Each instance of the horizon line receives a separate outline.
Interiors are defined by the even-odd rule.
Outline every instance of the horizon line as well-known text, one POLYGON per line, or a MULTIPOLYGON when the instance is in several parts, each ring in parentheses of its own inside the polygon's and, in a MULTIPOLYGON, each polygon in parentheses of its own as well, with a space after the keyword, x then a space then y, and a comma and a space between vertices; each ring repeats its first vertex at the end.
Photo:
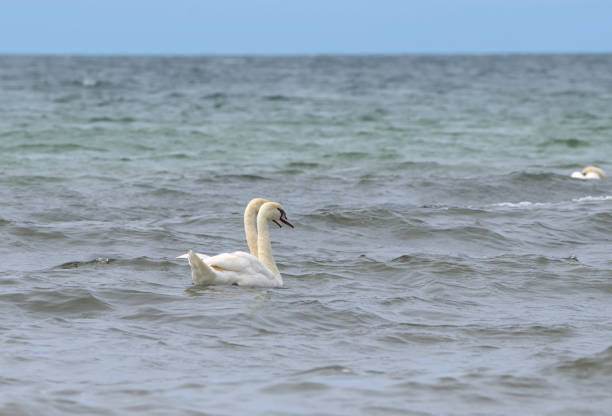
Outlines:
POLYGON ((283 52, 271 53, 261 52, 237 53, 233 52, 219 53, 192 52, 188 53, 156 52, 6 52, 0 51, 0 56, 63 57, 130 57, 128 56, 141 57, 310 57, 327 56, 364 57, 368 56, 377 57, 420 56, 527 56, 544 55, 548 56, 559 55, 608 55, 612 54, 612 50, 607 51, 513 51, 459 52, 317 52, 305 53, 283 52))

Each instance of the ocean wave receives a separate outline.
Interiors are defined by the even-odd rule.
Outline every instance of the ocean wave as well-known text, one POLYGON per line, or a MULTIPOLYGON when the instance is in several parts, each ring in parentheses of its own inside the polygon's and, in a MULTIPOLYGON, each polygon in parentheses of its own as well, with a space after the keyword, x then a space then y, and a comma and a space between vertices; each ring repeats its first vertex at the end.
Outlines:
POLYGON ((93 312, 97 312, 106 311, 112 309, 110 305, 97 297, 88 290, 80 288, 63 288, 59 290, 32 289, 25 293, 10 293, 0 294, 0 300, 10 303, 14 303, 31 312, 35 312, 59 314, 84 314, 89 315, 93 312))
POLYGON ((517 208, 539 208, 555 206, 560 206, 575 203, 596 202, 600 202, 612 200, 612 195, 602 195, 600 196, 586 196, 577 198, 573 198, 570 200, 559 201, 553 202, 533 202, 529 201, 513 202, 503 202, 490 204, 489 206, 494 207, 517 208))
POLYGON ((17 236, 22 237, 31 237, 35 238, 39 240, 54 240, 56 239, 63 240, 67 238, 67 236, 64 232, 57 230, 47 228, 43 228, 34 226, 15 226, 10 228, 10 233, 17 236))
POLYGON ((201 180, 206 181, 212 180, 213 182, 224 181, 228 180, 229 181, 246 181, 250 182, 255 181, 267 181, 271 180, 270 178, 265 176, 254 174, 216 174, 211 178, 204 178, 201 180))
POLYGON ((125 267, 136 266, 140 270, 146 269, 157 270, 164 268, 174 267, 178 264, 174 261, 163 258, 152 258, 143 256, 141 257, 130 258, 124 259, 104 257, 100 257, 90 260, 80 260, 70 261, 51 267, 51 270, 56 269, 74 269, 110 265, 120 267, 125 267))
POLYGON ((38 185, 46 183, 57 183, 64 182, 69 180, 69 178, 50 175, 46 176, 32 175, 14 175, 10 176, 0 176, 0 182, 2 182, 17 185, 38 185))
MULTIPOLYGON (((514 182, 531 184, 539 182, 548 182, 555 179, 563 178, 565 179, 566 177, 553 172, 539 171, 521 171, 517 172, 512 172, 509 176, 511 181, 514 182)), ((498 175, 503 178, 507 175, 498 175)))
POLYGON ((350 151, 348 152, 340 152, 331 154, 327 154, 323 155, 324 158, 331 159, 353 160, 358 159, 363 159, 371 157, 368 153, 356 151, 350 151))
POLYGON ((470 325, 466 326, 465 331, 470 334, 473 334, 483 339, 491 338, 514 339, 519 337, 530 338, 536 337, 541 338, 554 339, 567 338, 571 336, 574 332, 571 326, 567 325, 542 325, 536 324, 532 325, 513 324, 493 327, 486 327, 475 325, 470 325))
POLYGON ((393 344, 404 344, 408 345, 423 344, 436 344, 457 341, 454 337, 442 334, 437 334, 430 330, 420 331, 413 330, 409 331, 391 331, 391 333, 380 336, 376 339, 386 345, 393 344))
POLYGON ((202 99, 211 100, 215 100, 226 99, 229 97, 228 94, 221 92, 217 92, 209 94, 208 94, 201 97, 202 99))
POLYGON ((154 191, 150 194, 152 195, 159 196, 165 196, 184 197, 190 195, 191 195, 191 193, 180 189, 164 187, 156 187, 154 191))
POLYGON ((108 264, 112 263, 116 261, 115 259, 100 257, 95 259, 87 261, 71 261, 63 263, 52 268, 55 269, 70 269, 88 266, 102 264, 108 264))
POLYGON ((79 151, 87 151, 104 152, 108 149, 76 143, 21 143, 19 144, 13 144, 1 147, 5 150, 12 151, 17 151, 21 150, 29 152, 34 152, 39 151, 45 153, 59 153, 79 151))
POLYGON ((101 117, 92 117, 88 119, 87 118, 87 122, 92 123, 118 123, 122 124, 131 123, 136 121, 137 120, 131 117, 122 117, 116 118, 105 116, 101 117))
POLYGON ((606 377, 612 375, 612 345, 605 350, 598 353, 573 360, 562 362, 555 368, 562 373, 570 374, 578 378, 587 378, 591 379, 597 375, 606 376, 606 377))
POLYGON ((167 152, 169 153, 152 155, 145 159, 158 161, 170 159, 185 160, 189 159, 194 158, 194 156, 187 154, 183 152, 167 152))
POLYGON ((263 97, 264 100, 269 101, 291 101, 292 99, 293 98, 283 95, 267 95, 263 97))
POLYGON ((538 265, 573 265, 579 264, 579 260, 576 256, 558 257, 546 256, 538 254, 504 254, 496 256, 483 259, 485 262, 494 266, 507 266, 512 267, 518 265, 526 265, 530 267, 538 265))
POLYGON ((551 203, 541 203, 526 201, 522 201, 517 203, 509 202, 503 202, 499 203, 491 204, 491 206, 496 207, 520 208, 541 207, 549 206, 553 204, 551 203))
MULTIPOLYGON (((169 312, 163 308, 158 308, 146 305, 139 308, 135 311, 131 311, 121 316, 121 320, 142 321, 165 322, 177 322, 183 320, 195 320, 199 317, 192 314, 185 317, 179 317, 177 313, 173 313, 169 312)), ((148 302, 150 297, 146 293, 141 301, 148 302)))
POLYGON ((590 144, 588 141, 575 138, 559 139, 561 138, 555 138, 549 140, 545 142, 540 145, 542 147, 558 146, 562 146, 570 148, 588 147, 590 144))
POLYGON ((355 374, 354 371, 347 367, 340 365, 329 365, 327 366, 320 366, 297 372, 292 375, 297 376, 310 375, 323 376, 335 376, 340 375, 355 374))
POLYGON ((318 168, 321 164, 314 162, 296 161, 292 161, 294 162, 289 162, 286 166, 289 168, 294 168, 313 169, 318 168))
POLYGON ((605 201, 612 200, 612 196, 610 195, 605 195, 603 196, 587 196, 579 198, 575 198, 571 200, 574 202, 590 202, 605 201))
POLYGON ((379 224, 386 223, 392 223, 397 224, 397 219, 402 219, 400 214, 391 210, 382 208, 358 208, 350 209, 333 206, 317 209, 310 214, 306 214, 305 217, 315 221, 319 220, 324 222, 347 226, 357 226, 375 222, 379 224))
POLYGON ((333 388, 324 383, 303 381, 301 382, 290 382, 284 381, 281 383, 271 383, 260 388, 259 391, 263 393, 286 394, 306 394, 311 395, 321 393, 326 390, 330 390, 333 388))
POLYGON ((68 103, 70 102, 80 100, 81 96, 77 94, 69 94, 67 95, 63 95, 60 97, 54 99, 53 102, 60 104, 68 103))
POLYGON ((232 319, 244 320, 251 327, 256 330, 282 327, 299 329, 301 331, 332 331, 343 330, 354 326, 367 325, 369 328, 395 322, 374 311, 368 306, 361 307, 356 305, 348 308, 340 298, 337 302, 329 299, 311 299, 290 300, 286 305, 286 312, 278 316, 268 316, 259 314, 234 316, 232 319))

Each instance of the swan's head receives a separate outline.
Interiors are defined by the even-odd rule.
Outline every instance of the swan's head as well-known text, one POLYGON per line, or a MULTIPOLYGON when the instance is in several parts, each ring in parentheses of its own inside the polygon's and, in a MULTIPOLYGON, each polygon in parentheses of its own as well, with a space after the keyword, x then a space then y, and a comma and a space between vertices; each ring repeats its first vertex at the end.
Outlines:
POLYGON ((259 215, 264 217, 267 220, 271 220, 277 225, 282 228, 281 222, 288 225, 292 228, 294 228, 293 224, 287 219, 287 216, 281 204, 276 202, 266 202, 260 209, 259 215))
POLYGON ((602 169, 592 166, 588 166, 584 168, 582 172, 585 177, 594 178, 600 179, 604 177, 604 172, 602 169))

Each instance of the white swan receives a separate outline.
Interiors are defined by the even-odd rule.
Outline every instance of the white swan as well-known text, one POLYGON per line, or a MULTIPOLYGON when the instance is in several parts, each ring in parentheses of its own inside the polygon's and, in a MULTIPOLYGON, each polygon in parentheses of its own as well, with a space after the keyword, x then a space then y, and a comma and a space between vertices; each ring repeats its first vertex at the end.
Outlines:
MULTIPOLYGON (((257 217, 260 207, 265 203, 269 202, 269 200, 262 198, 253 198, 247 205, 244 212, 244 226, 247 243, 251 255, 258 257, 257 242, 257 232, 256 225, 257 217)), ((199 253, 195 253, 202 259, 205 259, 211 256, 199 253)), ((189 253, 187 253, 176 257, 177 259, 184 258, 188 258, 189 253)))
POLYGON ((578 179, 602 179, 605 175, 603 170, 599 168, 592 166, 587 166, 581 171, 576 171, 571 174, 571 178, 578 179))
POLYGON ((241 286, 282 287, 283 280, 272 255, 268 227, 268 221, 273 221, 281 228, 280 221, 294 228, 288 220, 281 204, 274 202, 268 202, 261 206, 257 218, 257 234, 258 258, 248 253, 242 252, 225 253, 210 257, 202 258, 190 250, 188 254, 189 263, 191 267, 193 283, 198 285, 235 284, 241 286))

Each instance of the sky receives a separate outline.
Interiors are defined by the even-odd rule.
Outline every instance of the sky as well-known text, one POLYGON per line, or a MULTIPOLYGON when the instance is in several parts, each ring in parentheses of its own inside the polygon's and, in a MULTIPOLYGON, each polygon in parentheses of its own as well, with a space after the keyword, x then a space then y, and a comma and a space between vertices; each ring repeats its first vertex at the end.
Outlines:
POLYGON ((199 55, 268 54, 475 54, 498 53, 575 53, 612 52, 612 0, 281 0, 0 0, 0 54, 195 54, 199 55))

